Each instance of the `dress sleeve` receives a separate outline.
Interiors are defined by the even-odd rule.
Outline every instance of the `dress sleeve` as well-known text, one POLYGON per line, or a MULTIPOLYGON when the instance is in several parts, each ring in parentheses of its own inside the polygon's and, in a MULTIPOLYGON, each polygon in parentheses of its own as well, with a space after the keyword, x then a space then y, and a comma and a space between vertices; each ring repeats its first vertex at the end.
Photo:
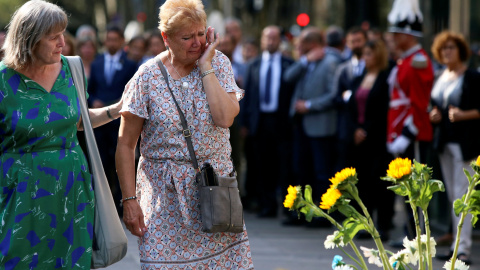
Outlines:
POLYGON ((150 73, 144 68, 139 68, 138 72, 137 72, 127 84, 125 88, 125 94, 122 108, 119 113, 125 112, 129 112, 142 118, 148 119, 149 115, 148 111, 149 105, 150 97, 148 89, 150 89, 147 84, 149 83, 150 73))
POLYGON ((221 52, 217 50, 215 56, 212 60, 212 65, 215 70, 215 74, 219 80, 220 84, 225 90, 225 91, 229 93, 231 92, 235 92, 238 100, 242 99, 244 95, 244 90, 239 88, 235 81, 234 74, 231 63, 227 56, 226 56, 221 52))

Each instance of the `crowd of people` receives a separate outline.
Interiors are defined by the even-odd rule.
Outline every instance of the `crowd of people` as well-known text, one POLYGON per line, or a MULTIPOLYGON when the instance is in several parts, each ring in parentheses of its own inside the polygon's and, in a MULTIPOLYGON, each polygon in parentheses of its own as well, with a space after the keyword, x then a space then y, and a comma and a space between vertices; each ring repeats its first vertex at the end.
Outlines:
MULTIPOLYGON (((63 55, 77 55, 82 58, 88 85, 88 99, 102 161, 119 214, 132 234, 139 236, 142 264, 155 266, 160 252, 162 260, 179 261, 178 248, 157 251, 150 243, 190 243, 202 261, 185 250, 180 253, 198 263, 210 264, 209 255, 221 250, 225 256, 215 263, 240 264, 240 269, 253 269, 246 230, 241 234, 210 235, 201 232, 198 217, 198 198, 190 159, 183 139, 178 133, 180 121, 170 109, 176 107, 166 92, 166 83, 175 87, 174 94, 191 123, 197 154, 202 163, 209 162, 222 174, 239 173, 244 210, 258 213, 259 218, 273 218, 281 215, 285 226, 330 227, 330 222, 320 218, 307 222, 280 206, 289 185, 309 185, 313 187, 313 198, 317 203, 329 186, 329 179, 338 171, 346 167, 356 167, 359 179, 358 188, 365 205, 373 214, 382 239, 388 240, 394 212, 394 194, 380 178, 384 176, 389 162, 396 157, 405 157, 429 164, 433 156, 438 159, 450 203, 464 193, 468 183, 462 172, 480 152, 480 141, 475 139, 480 122, 480 74, 466 64, 471 54, 468 43, 461 34, 445 31, 434 37, 430 52, 420 45, 421 24, 416 13, 414 22, 398 17, 386 33, 354 26, 346 31, 335 25, 323 30, 314 26, 305 27, 298 36, 287 35, 279 25, 264 27, 258 40, 245 33, 239 20, 231 18, 225 20, 225 35, 219 37, 206 23, 206 16, 200 1, 166 2, 160 11, 161 23, 159 28, 126 40, 122 28, 111 25, 101 37, 93 26, 83 25, 73 34, 66 33, 67 17, 57 6, 36 0, 19 9, 28 11, 46 8, 57 21, 44 21, 36 14, 16 13, 12 21, 28 18, 31 26, 41 25, 43 30, 28 43, 33 54, 23 55, 17 47, 30 38, 20 31, 24 26, 11 25, 3 47, 2 80, 8 87, 0 90, 0 126, 3 199, 1 214, 7 219, 6 230, 1 230, 1 250, 21 250, 9 238, 18 237, 28 239, 33 247, 46 237, 58 256, 51 259, 52 265, 63 266, 67 262, 89 265, 89 257, 82 256, 92 244, 88 233, 72 236, 78 228, 91 228, 93 220, 92 191, 88 183, 79 181, 87 178, 86 159, 78 149, 84 135, 73 134, 82 130, 74 100, 59 93, 62 88, 70 88, 68 69, 63 55), (52 217, 42 226, 56 228, 62 209, 43 212, 28 204, 17 210, 15 204, 60 193, 54 204, 60 207, 80 198, 85 210, 79 224, 69 222, 79 218, 74 208, 67 222, 58 222, 58 229, 68 232, 66 243, 44 230, 19 230, 20 236, 11 235, 22 220, 32 223, 38 215, 52 217), (62 173, 77 177, 74 188, 72 182, 54 186, 62 173), (27 92, 37 98, 14 99, 23 89, 36 89, 39 93, 27 92), (34 100, 50 93, 52 102, 41 104, 34 100), (158 66, 161 60, 170 76, 163 79, 158 66), (60 157, 49 155, 48 149, 63 148, 60 157), (36 179, 46 174, 54 178, 51 182, 36 179), (52 165, 52 158, 71 162, 52 165), (30 177, 38 183, 17 182, 30 177), (61 100, 74 107, 62 107, 61 100), (23 107, 14 104, 28 101, 23 107), (27 129, 33 135, 23 136, 27 129)), ((463 261, 469 262, 472 235, 471 222, 465 222, 458 254, 463 261)), ((21 262, 4 252, 0 262, 15 266, 21 262)), ((33 254, 32 265, 43 253, 33 254)), ((405 220, 406 234, 411 221, 405 220)), ((458 219, 452 211, 452 224, 458 219)), ((456 236, 456 225, 451 232, 456 236)))
MULTIPOLYGON (((238 85, 245 90, 245 97, 241 102, 241 111, 231 137, 232 145, 242 145, 235 157, 245 156, 244 187, 244 205, 247 210, 255 212, 262 218, 284 216, 283 225, 290 226, 331 227, 330 223, 324 219, 316 219, 307 223, 295 213, 279 210, 279 205, 283 199, 288 185, 309 185, 313 187, 313 199, 318 202, 329 186, 329 179, 338 171, 346 167, 355 167, 359 178, 358 188, 366 206, 375 216, 376 224, 383 240, 389 239, 394 211, 394 193, 387 190, 388 183, 379 179, 385 175, 389 162, 397 157, 406 157, 432 165, 442 174, 450 204, 465 193, 468 183, 462 169, 471 170, 469 163, 480 154, 479 142, 473 138, 480 121, 480 103, 477 88, 479 76, 477 69, 467 67, 471 51, 467 42, 461 34, 448 31, 441 32, 435 37, 430 48, 421 48, 421 24, 417 19, 406 28, 405 21, 393 22, 389 31, 382 33, 375 29, 350 28, 346 33, 339 26, 331 26, 324 30, 312 26, 304 28, 298 36, 290 40, 279 26, 271 25, 263 28, 258 55, 252 59, 243 59, 243 63, 232 58, 231 43, 223 52, 231 59, 238 85)), ((471 224, 463 229, 459 250, 459 258, 468 263, 471 245, 471 224)), ((413 235, 411 220, 405 220, 405 234, 413 235)), ((235 40, 229 32, 229 26, 225 35, 229 43, 235 40)), ((452 225, 459 221, 452 209, 452 225)), ((444 236, 456 235, 456 224, 449 233, 444 236)), ((437 256, 447 260, 451 254, 437 256)), ((236 45, 245 48, 249 41, 236 45)), ((367 236, 359 232, 359 237, 367 236)))

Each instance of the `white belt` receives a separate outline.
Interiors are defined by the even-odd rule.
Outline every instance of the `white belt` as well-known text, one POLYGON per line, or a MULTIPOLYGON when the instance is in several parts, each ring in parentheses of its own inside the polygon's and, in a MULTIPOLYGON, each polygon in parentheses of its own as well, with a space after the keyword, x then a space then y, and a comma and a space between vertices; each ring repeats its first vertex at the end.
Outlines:
POLYGON ((406 106, 410 105, 410 99, 406 98, 398 98, 400 99, 391 100, 389 104, 390 108, 396 108, 402 106, 406 106))

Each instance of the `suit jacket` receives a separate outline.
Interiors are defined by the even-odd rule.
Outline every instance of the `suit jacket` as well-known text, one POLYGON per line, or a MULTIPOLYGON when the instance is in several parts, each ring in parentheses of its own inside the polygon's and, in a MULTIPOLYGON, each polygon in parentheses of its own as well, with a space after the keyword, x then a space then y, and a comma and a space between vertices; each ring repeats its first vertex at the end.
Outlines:
POLYGON ((128 82, 133 76, 137 70, 137 64, 126 57, 126 53, 123 52, 119 61, 121 68, 117 69, 112 80, 112 84, 108 85, 106 80, 104 71, 105 65, 105 55, 103 54, 99 55, 94 61, 91 66, 91 75, 88 83, 89 103, 91 103, 97 99, 108 105, 118 101, 121 97, 125 87, 128 82))
POLYGON ((316 65, 309 75, 307 81, 304 78, 307 72, 307 68, 299 60, 286 71, 285 76, 286 81, 291 82, 296 82, 295 90, 290 108, 290 115, 292 118, 295 114, 294 104, 298 100, 307 100, 311 102, 311 106, 308 113, 302 116, 302 125, 306 134, 311 137, 322 137, 336 135, 337 117, 335 106, 336 89, 333 88, 334 76, 336 69, 339 64, 339 59, 331 54, 325 54, 323 59, 315 63, 316 65))
POLYGON ((335 74, 334 83, 334 89, 337 91, 335 101, 338 112, 338 122, 337 126, 338 130, 338 139, 340 140, 347 141, 350 135, 348 130, 349 128, 347 106, 347 102, 345 102, 342 95, 344 91, 349 90, 353 91, 355 86, 353 86, 354 81, 359 77, 363 77, 365 70, 363 68, 362 75, 356 76, 354 75, 353 64, 351 60, 347 60, 347 61, 339 65, 335 74))
MULTIPOLYGON (((241 125, 249 129, 249 134, 253 136, 257 133, 260 115, 260 69, 262 57, 260 56, 249 62, 246 70, 244 82, 245 94, 244 100, 241 104, 241 125)), ((293 91, 293 85, 284 81, 285 70, 295 62, 291 59, 283 56, 281 58, 281 70, 279 95, 278 104, 278 108, 276 114, 279 119, 284 119, 285 127, 288 127, 288 112, 293 91)), ((280 132, 278 136, 283 136, 283 134, 289 132, 288 130, 283 130, 286 132, 280 132)))

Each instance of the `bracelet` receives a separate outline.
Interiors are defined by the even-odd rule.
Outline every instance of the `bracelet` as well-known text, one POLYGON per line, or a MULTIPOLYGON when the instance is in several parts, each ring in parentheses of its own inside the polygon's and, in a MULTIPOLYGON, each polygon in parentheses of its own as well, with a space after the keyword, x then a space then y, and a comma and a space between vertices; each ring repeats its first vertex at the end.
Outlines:
POLYGON ((120 200, 120 206, 122 206, 124 201, 135 199, 138 197, 134 196, 131 196, 133 197, 128 197, 120 200))
POLYGON ((106 113, 109 119, 114 120, 115 120, 115 117, 114 119, 110 113, 110 108, 108 107, 106 107, 106 113))
POLYGON ((212 69, 206 71, 201 74, 201 78, 204 79, 202 78, 209 74, 215 72, 215 71, 212 67, 212 69))

